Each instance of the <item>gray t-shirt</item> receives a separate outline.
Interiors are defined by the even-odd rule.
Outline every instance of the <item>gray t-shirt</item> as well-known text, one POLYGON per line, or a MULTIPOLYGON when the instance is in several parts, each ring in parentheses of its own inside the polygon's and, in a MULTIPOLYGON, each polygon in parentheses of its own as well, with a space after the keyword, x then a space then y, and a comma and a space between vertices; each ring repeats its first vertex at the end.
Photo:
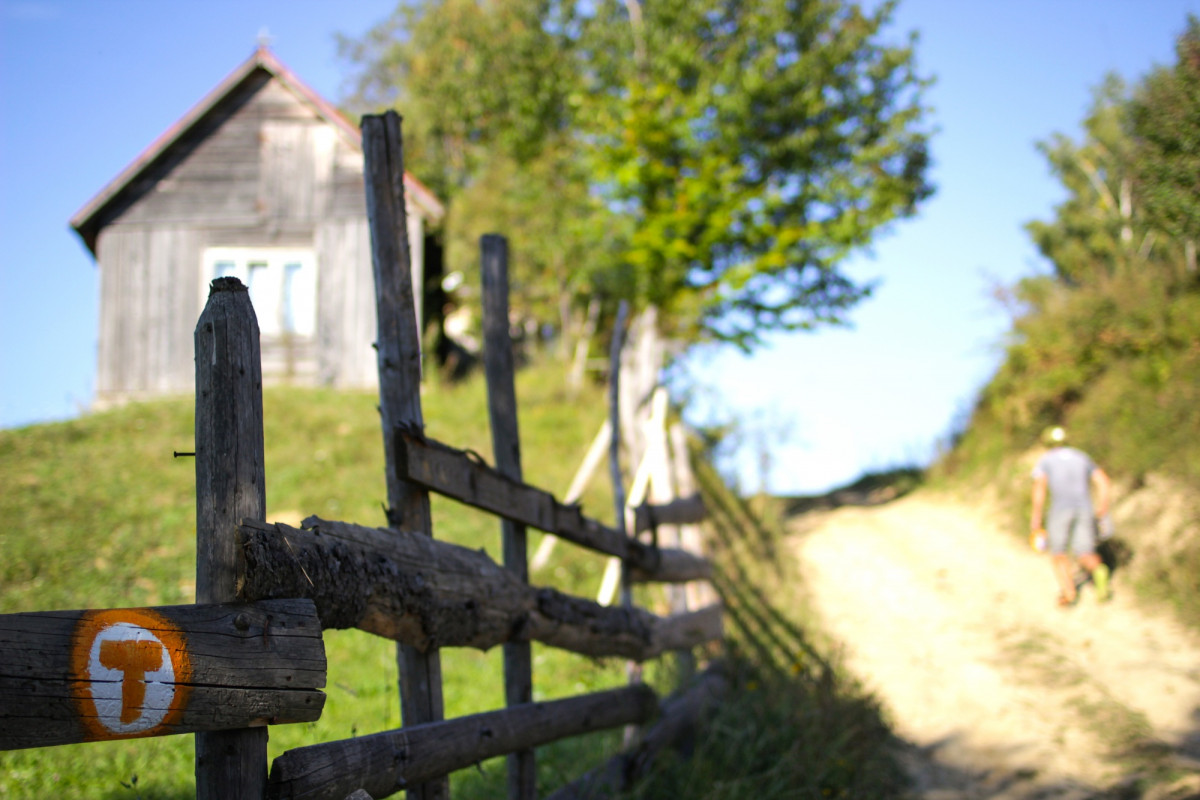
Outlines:
POLYGON ((1033 470, 1033 477, 1046 477, 1051 498, 1050 510, 1080 509, 1091 512, 1090 477, 1097 467, 1088 455, 1077 449, 1069 447, 1056 447, 1042 456, 1033 470))

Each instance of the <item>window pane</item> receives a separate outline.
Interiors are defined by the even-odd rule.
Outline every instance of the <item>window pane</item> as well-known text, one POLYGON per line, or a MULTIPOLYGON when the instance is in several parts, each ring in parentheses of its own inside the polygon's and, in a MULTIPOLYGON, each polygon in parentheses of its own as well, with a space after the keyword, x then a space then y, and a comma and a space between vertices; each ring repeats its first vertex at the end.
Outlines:
POLYGON ((236 265, 234 261, 230 260, 219 260, 214 263, 212 279, 232 276, 236 276, 236 265))
POLYGON ((269 335, 279 333, 278 291, 279 293, 278 273, 273 277, 267 261, 251 261, 248 265, 248 286, 251 302, 256 315, 261 333, 269 335))
POLYGON ((282 300, 282 327, 285 332, 296 332, 296 303, 297 277, 303 265, 296 263, 286 263, 284 269, 282 300))
POLYGON ((310 262, 295 261, 285 263, 284 267, 282 301, 282 314, 283 330, 310 337, 315 332, 315 281, 314 270, 310 262))

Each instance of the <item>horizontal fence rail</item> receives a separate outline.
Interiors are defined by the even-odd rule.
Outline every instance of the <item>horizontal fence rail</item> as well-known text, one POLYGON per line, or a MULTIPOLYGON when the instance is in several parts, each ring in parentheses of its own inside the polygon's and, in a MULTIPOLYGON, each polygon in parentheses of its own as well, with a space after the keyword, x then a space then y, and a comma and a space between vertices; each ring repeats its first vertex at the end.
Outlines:
POLYGON ((268 798, 318 800, 340 800, 359 787, 374 797, 385 797, 416 782, 431 780, 490 758, 570 737, 632 723, 646 723, 658 713, 657 695, 648 687, 639 685, 560 700, 528 704, 334 742, 293 749, 273 760, 268 785, 268 798))
POLYGON ((217 604, 145 608, 0 614, 0 750, 84 742, 252 727, 285 722, 310 722, 319 718, 325 702, 326 658, 316 610, 311 600, 289 599, 247 604, 217 604))
POLYGON ((730 680, 717 664, 699 676, 686 690, 662 703, 657 721, 641 738, 637 745, 614 757, 598 768, 585 774, 551 794, 546 800, 603 800, 614 797, 628 790, 647 773, 654 758, 664 749, 677 744, 694 729, 699 718, 720 703, 730 689, 730 680))
MULTIPOLYGON (((534 747, 575 735, 662 719, 632 752, 596 773, 605 786, 622 786, 720 696, 727 683, 717 672, 706 673, 691 691, 662 705, 632 667, 630 687, 533 703, 531 641, 591 657, 619 657, 638 663, 671 652, 691 658, 693 648, 723 639, 723 605, 672 603, 674 613, 663 617, 632 604, 633 581, 685 584, 715 578, 711 563, 691 551, 658 545, 659 527, 669 528, 702 520, 707 512, 699 495, 673 499, 666 480, 642 467, 639 490, 627 509, 618 456, 622 434, 617 393, 625 303, 621 304, 610 370, 612 404, 607 431, 617 518, 615 528, 584 516, 580 508, 522 481, 507 303, 507 242, 497 235, 483 238, 489 408, 499 466, 424 437, 420 400, 421 356, 406 225, 399 116, 364 117, 363 138, 368 212, 376 286, 381 414, 388 495, 385 529, 308 517, 299 528, 260 520, 266 515, 260 335, 247 288, 234 278, 216 278, 196 328, 196 419, 197 605, 0 614, 0 750, 194 732, 197 798, 381 798, 404 789, 412 800, 444 800, 449 794, 448 773, 508 753, 510 800, 536 797, 534 747), (322 630, 357 628, 397 642, 402 722, 400 729, 295 749, 278 756, 267 773, 265 725, 319 720, 324 707, 327 666, 322 630), (528 583, 525 526, 603 554, 620 565, 622 604, 616 607, 528 583), (505 708, 445 721, 439 648, 454 646, 484 649, 505 645, 505 708), (428 493, 436 492, 502 518, 504 566, 481 551, 434 540, 428 493), (652 480, 660 502, 641 502, 652 480)), ((584 459, 590 474, 601 458, 602 434, 584 459)), ((665 421, 665 394, 655 424, 665 421)))
MULTIPOLYGON (((709 578, 709 563, 703 558, 682 550, 667 551, 621 535, 618 531, 584 516, 578 506, 561 504, 549 492, 509 478, 467 453, 405 430, 397 430, 394 447, 398 460, 397 470, 405 479, 471 506, 538 529, 597 552, 623 559, 645 580, 680 582, 709 578)), ((696 515, 694 502, 677 507, 689 518, 696 515)), ((665 514, 677 516, 675 507, 665 514)), ((647 520, 652 512, 643 512, 647 520)))
POLYGON ((246 600, 279 596, 312 598, 324 628, 358 628, 414 647, 423 652, 435 647, 464 646, 485 649, 510 641, 536 641, 592 657, 616 656, 642 661, 668 650, 690 648, 722 637, 720 605, 663 619, 641 608, 609 607, 551 589, 531 586, 481 552, 417 534, 310 518, 303 522, 307 529, 297 529, 281 523, 245 522, 240 529, 246 569, 241 592, 246 600))

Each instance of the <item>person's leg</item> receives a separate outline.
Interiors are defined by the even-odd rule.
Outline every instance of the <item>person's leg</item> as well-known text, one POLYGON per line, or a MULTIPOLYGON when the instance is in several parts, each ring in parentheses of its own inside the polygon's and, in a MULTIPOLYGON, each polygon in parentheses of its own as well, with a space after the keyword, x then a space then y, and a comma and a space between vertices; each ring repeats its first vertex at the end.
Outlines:
POLYGON ((1060 604, 1068 605, 1076 601, 1076 589, 1072 559, 1066 553, 1054 553, 1052 557, 1052 563, 1056 579, 1058 583, 1060 604))
POLYGON ((1090 574, 1097 598, 1101 602, 1107 601, 1109 594, 1109 570, 1095 550, 1095 533, 1094 520, 1088 515, 1081 514, 1073 521, 1071 533, 1071 549, 1077 556, 1079 562, 1090 574))
POLYGON ((1093 552, 1085 554, 1079 557, 1079 562, 1090 574, 1096 593, 1097 601, 1106 602, 1110 597, 1109 586, 1110 571, 1099 555, 1093 552))
POLYGON ((1059 604, 1069 604, 1075 602, 1076 596, 1073 563, 1067 552, 1074 515, 1070 511, 1054 510, 1046 514, 1047 548, 1051 555, 1052 566, 1059 589, 1059 604))

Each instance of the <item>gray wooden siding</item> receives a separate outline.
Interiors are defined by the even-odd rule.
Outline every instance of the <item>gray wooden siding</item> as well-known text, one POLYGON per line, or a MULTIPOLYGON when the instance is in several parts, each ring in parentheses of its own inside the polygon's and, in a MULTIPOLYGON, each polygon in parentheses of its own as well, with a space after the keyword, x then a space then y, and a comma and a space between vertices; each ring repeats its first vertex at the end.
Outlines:
POLYGON ((357 156, 358 172, 354 173, 354 148, 333 128, 275 79, 234 102, 222 124, 191 148, 185 159, 174 164, 113 222, 117 224, 174 223, 240 229, 261 227, 273 231, 312 227, 317 220, 333 215, 365 215, 361 173, 361 155, 357 156))
MULTIPOLYGON (((125 192, 96 242, 101 286, 97 405, 128 398, 194 391, 193 330, 205 299, 207 275, 201 276, 203 251, 211 247, 252 248, 275 247, 314 248, 318 260, 317 332, 312 339, 265 337, 262 343, 264 380, 356 387, 376 387, 374 291, 362 175, 364 157, 354 145, 277 80, 260 73, 237 88, 172 152, 157 162, 125 192)), ((409 230, 414 266, 421 265, 424 226, 412 207, 409 230)))
POLYGON ((100 326, 96 397, 101 404, 115 399, 192 391, 194 383, 193 336, 200 290, 197 269, 200 239, 195 232, 180 228, 128 228, 104 230, 98 240, 98 259, 100 270, 100 326))
POLYGON ((317 254, 319 265, 318 321, 318 375, 322 383, 337 387, 369 387, 377 385, 377 369, 375 355, 376 322, 373 273, 371 267, 368 221, 363 217, 326 222, 317 228, 317 254))

